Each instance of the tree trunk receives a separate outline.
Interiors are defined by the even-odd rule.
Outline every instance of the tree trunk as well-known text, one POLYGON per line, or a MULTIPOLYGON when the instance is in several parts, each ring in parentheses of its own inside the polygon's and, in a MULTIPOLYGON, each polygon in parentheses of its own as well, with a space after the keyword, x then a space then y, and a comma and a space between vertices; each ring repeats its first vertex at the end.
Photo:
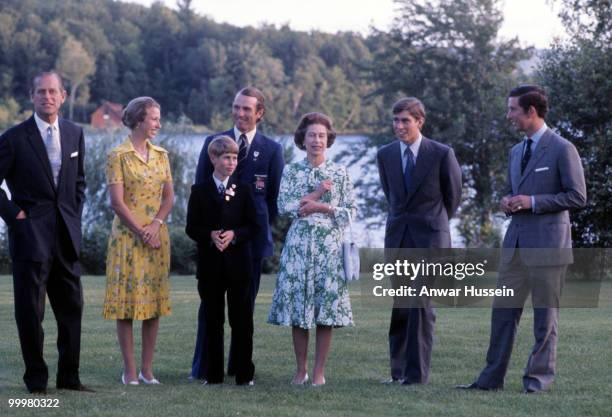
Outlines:
POLYGON ((72 88, 70 93, 69 102, 69 120, 73 121, 73 116, 74 104, 76 97, 76 93, 80 83, 76 83, 72 88))

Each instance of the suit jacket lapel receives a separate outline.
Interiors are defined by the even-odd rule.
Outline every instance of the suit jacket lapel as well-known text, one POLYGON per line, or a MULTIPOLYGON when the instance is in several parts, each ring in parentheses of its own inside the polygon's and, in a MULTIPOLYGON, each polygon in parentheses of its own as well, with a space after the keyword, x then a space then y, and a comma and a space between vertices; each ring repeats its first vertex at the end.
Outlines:
POLYGON ((519 187, 530 172, 532 172, 538 162, 544 155, 550 141, 550 136, 552 133, 548 128, 541 138, 538 144, 523 173, 519 182, 519 187))
POLYGON ((220 206, 223 198, 219 193, 218 189, 215 182, 212 178, 212 177, 208 179, 208 183, 207 186, 211 195, 212 195, 216 206, 220 206))
POLYGON ((60 139, 61 145, 61 166, 58 179, 58 184, 57 189, 59 190, 62 183, 65 179, 65 174, 67 171, 66 166, 67 168, 70 158, 70 154, 74 147, 72 145, 72 140, 68 136, 63 119, 60 119, 59 122, 60 139))
POLYGON ((33 116, 29 120, 27 129, 28 133, 27 135, 27 139, 30 145, 33 149, 35 154, 38 158, 41 164, 41 166, 47 177, 51 185, 52 189, 56 190, 54 182, 51 168, 48 155, 41 136, 33 116))
POLYGON ((255 173, 255 166, 256 168, 254 152, 257 152, 258 156, 263 152, 262 145, 263 147, 263 140, 258 132, 254 136, 252 143, 250 144, 247 156, 244 162, 245 165, 242 170, 241 180, 245 182, 250 183, 255 173))
POLYGON ((512 187, 512 191, 513 195, 518 194, 518 186, 521 178, 521 174, 520 170, 522 155, 522 146, 514 146, 512 153, 511 165, 512 187))
POLYGON ((399 196, 406 196, 406 191, 403 179, 403 170, 401 154, 401 149, 399 139, 390 150, 391 150, 389 157, 389 167, 391 167, 390 178, 391 178, 390 185, 394 189, 394 193, 399 196))
POLYGON ((429 140, 423 136, 416 160, 416 164, 414 170, 406 197, 406 201, 409 201, 420 185, 433 165, 433 153, 431 152, 429 140))

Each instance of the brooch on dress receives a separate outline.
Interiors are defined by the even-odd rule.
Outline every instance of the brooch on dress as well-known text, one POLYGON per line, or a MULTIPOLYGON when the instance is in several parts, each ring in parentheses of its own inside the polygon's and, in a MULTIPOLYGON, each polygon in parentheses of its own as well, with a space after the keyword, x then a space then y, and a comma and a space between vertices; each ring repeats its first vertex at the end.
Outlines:
POLYGON ((256 162, 258 157, 260 153, 260 152, 255 150, 253 153, 253 162, 256 162))
POLYGON ((235 196, 235 192, 236 186, 235 184, 231 184, 225 191, 225 201, 227 201, 229 202, 231 198, 235 196))

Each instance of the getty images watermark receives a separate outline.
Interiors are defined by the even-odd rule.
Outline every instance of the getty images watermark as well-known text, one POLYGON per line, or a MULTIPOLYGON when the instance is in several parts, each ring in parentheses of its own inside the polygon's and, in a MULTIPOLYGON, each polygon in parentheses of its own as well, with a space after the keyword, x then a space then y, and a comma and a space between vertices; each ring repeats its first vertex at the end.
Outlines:
MULTIPOLYGON (((478 263, 427 262, 423 259, 417 263, 397 259, 394 263, 375 263, 373 266, 372 279, 379 282, 385 278, 403 278, 413 282, 420 278, 450 278, 460 281, 472 278, 485 277, 488 259, 478 263)), ((382 285, 375 285, 372 290, 373 296, 410 297, 458 297, 463 295, 469 297, 487 297, 491 296, 510 297, 515 296, 515 290, 504 285, 499 288, 486 288, 473 285, 466 285, 462 287, 444 288, 439 288, 423 285, 419 286, 401 285, 397 288, 386 288, 382 285)))
POLYGON ((528 301, 543 307, 597 307, 601 305, 612 305, 612 301, 601 297, 609 298, 610 291, 601 291, 602 285, 612 284, 609 249, 517 249, 510 252, 504 249, 383 249, 367 248, 361 250, 361 283, 362 297, 366 302, 392 304, 395 308, 418 307, 424 298, 430 298, 439 307, 475 307, 490 306, 494 299, 497 306, 511 308, 523 306, 528 301), (553 280, 536 268, 515 269, 517 263, 530 265, 535 263, 543 268, 560 268, 564 273, 553 280), (545 295, 532 300, 532 293, 545 295), (514 266, 511 277, 508 272, 512 263, 514 266))

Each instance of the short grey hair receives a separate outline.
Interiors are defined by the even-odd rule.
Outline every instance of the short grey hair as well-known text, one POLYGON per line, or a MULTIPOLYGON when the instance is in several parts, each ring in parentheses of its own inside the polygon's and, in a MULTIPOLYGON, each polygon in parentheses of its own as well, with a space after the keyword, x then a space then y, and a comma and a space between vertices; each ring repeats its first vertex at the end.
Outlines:
POLYGON ((145 119, 147 110, 152 107, 156 107, 161 110, 160 104, 152 98, 147 96, 133 98, 123 110, 122 119, 123 124, 130 129, 134 129, 137 125, 145 119))
POLYGON ((50 76, 54 76, 58 80, 60 88, 63 92, 65 90, 62 78, 57 71, 52 70, 50 71, 46 71, 40 72, 33 77, 31 81, 30 92, 30 94, 33 94, 36 90, 37 86, 39 82, 42 77, 50 76))

